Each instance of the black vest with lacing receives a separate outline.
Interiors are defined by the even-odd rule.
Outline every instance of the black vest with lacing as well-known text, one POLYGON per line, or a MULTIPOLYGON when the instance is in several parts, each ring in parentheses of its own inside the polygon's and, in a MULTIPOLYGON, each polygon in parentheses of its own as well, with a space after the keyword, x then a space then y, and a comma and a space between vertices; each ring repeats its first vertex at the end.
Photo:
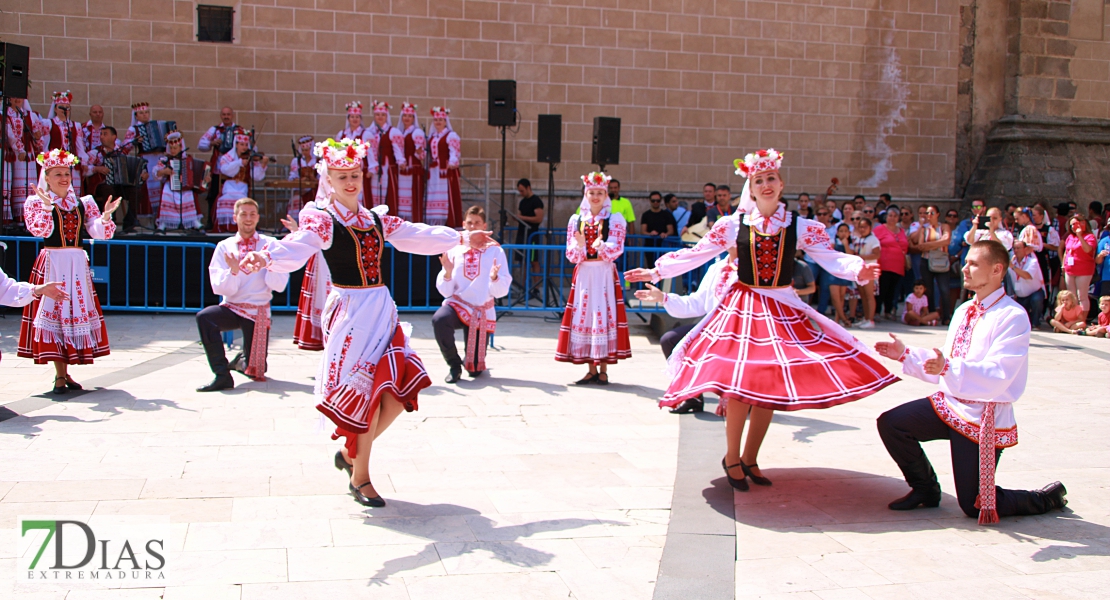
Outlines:
POLYGON ((332 218, 333 238, 331 246, 322 252, 330 272, 333 285, 344 288, 366 288, 382 286, 381 260, 385 242, 380 217, 371 211, 373 225, 366 229, 344 225, 329 211, 324 211, 332 218))
MULTIPOLYGON (((593 240, 590 240, 587 234, 587 227, 594 228, 598 226, 587 226, 585 219, 580 215, 578 229, 586 238, 586 260, 599 260, 598 250, 592 247, 593 240)), ((607 241, 609 230, 609 219, 600 221, 600 230, 598 234, 603 242, 607 241)))
POLYGON ((44 239, 44 248, 80 248, 82 240, 89 238, 85 226, 86 217, 84 203, 79 198, 76 207, 69 211, 64 211, 55 203, 51 215, 53 222, 53 232, 44 239))
POLYGON ((736 242, 738 266, 737 275, 739 281, 750 287, 757 288, 764 288, 790 286, 793 282, 794 260, 797 244, 797 225, 798 213, 791 211, 791 223, 774 235, 766 235, 745 224, 743 215, 739 216, 736 242))

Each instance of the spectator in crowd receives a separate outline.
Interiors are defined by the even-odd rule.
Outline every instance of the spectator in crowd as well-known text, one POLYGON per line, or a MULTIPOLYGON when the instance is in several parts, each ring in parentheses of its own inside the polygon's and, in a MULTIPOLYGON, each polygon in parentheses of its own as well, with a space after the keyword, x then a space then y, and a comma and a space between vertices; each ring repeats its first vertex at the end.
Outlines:
POLYGON ((1056 332, 1076 334, 1080 330, 1086 331, 1086 313, 1079 304, 1076 295, 1067 289, 1058 291, 1054 318, 1049 321, 1056 332))
POLYGON ((1093 201, 1088 204, 1088 217, 1091 222, 1090 227, 1090 231, 1101 231, 1105 223, 1103 211, 1103 204, 1098 201, 1093 201))
MULTIPOLYGON (((654 239, 648 239, 646 246, 653 247, 661 247, 666 238, 675 235, 676 227, 676 222, 670 211, 664 209, 662 194, 658 191, 651 191, 649 195, 650 209, 641 214, 641 221, 640 231, 641 235, 653 236, 654 239)), ((654 267, 655 254, 648 254, 649 269, 654 267)))
POLYGON ((887 209, 892 203, 892 196, 888 193, 881 193, 875 207, 877 218, 885 219, 885 214, 887 209))
POLYGON ((920 280, 924 283, 931 309, 938 312, 946 325, 951 309, 948 300, 949 278, 951 267, 948 249, 951 235, 948 225, 939 223, 939 208, 935 205, 925 205, 925 221, 919 229, 909 237, 910 251, 916 250, 922 259, 920 280))
POLYGON ((1066 289, 1075 295, 1085 318, 1090 308, 1088 293, 1089 287, 1095 271, 1095 251, 1097 243, 1095 237, 1088 229, 1089 225, 1086 219, 1077 214, 1068 221, 1068 235, 1064 243, 1065 248, 1063 261, 1066 289))
POLYGON ((925 281, 917 280, 913 286, 913 291, 906 297, 905 304, 902 316, 902 321, 907 324, 913 326, 919 326, 926 325, 935 326, 938 322, 941 316, 936 311, 930 312, 929 307, 929 298, 925 295, 926 285, 925 281))
POLYGON ((828 210, 831 216, 831 220, 834 225, 844 220, 842 212, 837 208, 835 200, 826 197, 824 204, 828 210))
POLYGON ((1032 248, 1020 239, 1014 241, 1013 252, 1014 256, 1010 266, 1011 276, 1014 282, 1015 299, 1026 311, 1029 317, 1031 328, 1039 328, 1044 312, 1045 292, 1043 275, 1032 248))
POLYGON ((1033 224, 1041 235, 1042 249, 1036 253, 1047 288, 1053 285, 1061 267, 1058 253, 1060 249, 1060 238, 1059 231, 1053 224, 1047 213, 1047 206, 1037 202, 1032 208, 1033 224))
POLYGON ((866 204, 866 200, 865 196, 861 194, 858 194, 854 196, 852 203, 856 212, 862 210, 864 205, 866 204))
MULTIPOLYGON (((870 235, 880 246, 878 261, 881 271, 878 287, 881 313, 890 320, 896 320, 895 311, 900 280, 906 275, 906 254, 909 248, 907 237, 900 227, 897 218, 901 214, 898 206, 890 206, 887 210, 888 219, 886 223, 874 227, 874 232, 870 235)), ((865 239, 872 228, 872 220, 864 215, 857 223, 857 235, 865 239)), ((864 309, 866 314, 868 308, 867 294, 861 289, 864 299, 864 309)), ((859 251, 860 256, 867 260, 867 252, 859 251)), ((875 305, 873 296, 870 304, 875 305)))
POLYGON ((1044 245, 1042 237, 1038 229, 1033 222, 1033 213, 1031 208, 1019 208, 1014 212, 1015 223, 1014 234, 1015 242, 1019 239, 1025 243, 1032 251, 1037 252, 1041 251, 1044 245))
POLYGON ((611 202, 611 213, 619 213, 626 219, 628 231, 635 231, 634 225, 635 215, 633 207, 630 201, 626 198, 621 196, 621 184, 617 179, 613 178, 609 183, 608 189, 611 202))
POLYGON ((1056 225, 1058 230, 1066 232, 1068 229, 1068 220, 1075 208, 1072 203, 1064 202, 1058 204, 1056 207, 1056 225))
MULTIPOLYGON (((813 275, 818 287, 817 298, 817 309, 819 313, 826 314, 829 307, 830 293, 828 273, 818 265, 806 254, 805 258, 810 267, 813 275)), ((825 226, 827 233, 831 241, 836 238, 836 229, 831 223, 831 211, 822 204, 819 203, 815 212, 815 217, 818 222, 825 226)))
POLYGON ((973 199, 971 203, 971 216, 959 222, 952 234, 952 239, 950 243, 950 254, 959 258, 959 263, 962 268, 969 246, 965 239, 967 232, 976 226, 976 219, 986 213, 986 208, 984 200, 980 199, 973 199))
POLYGON ((853 218, 857 211, 853 202, 847 201, 842 204, 841 208, 842 220, 847 222, 854 227, 854 222, 853 218))
POLYGON ((1012 249, 1013 243, 1013 236, 1003 225, 1003 213, 999 208, 993 207, 987 210, 985 219, 981 216, 974 217, 974 225, 965 235, 965 241, 969 246, 974 242, 984 239, 992 239, 1001 243, 1008 251, 1012 249))
POLYGON ((692 212, 679 204, 679 200, 675 194, 669 193, 663 196, 664 204, 674 219, 676 224, 676 231, 680 232, 685 231, 692 212))
MULTIPOLYGON (((690 208, 690 215, 686 227, 698 224, 706 217, 707 210, 715 201, 716 191, 717 187, 714 183, 710 182, 703 185, 703 199, 693 203, 690 208)), ((686 229, 684 228, 679 230, 681 234, 686 234, 686 229)))
POLYGON ((806 261, 801 259, 802 252, 798 251, 795 257, 795 262, 792 285, 796 293, 803 302, 808 304, 810 296, 816 291, 816 282, 812 271, 809 265, 806 261))
POLYGON ((803 192, 798 195, 797 202, 799 215, 805 218, 813 219, 814 214, 813 208, 810 204, 810 194, 803 192))
MULTIPOLYGON (((1110 296, 1110 260, 1107 259, 1110 257, 1110 235, 1106 235, 1104 230, 1104 235, 1099 239, 1097 247, 1097 252, 1095 256, 1095 261, 1101 276, 1101 282, 1099 288, 1099 296, 1110 296)), ((1104 229, 1110 230, 1110 222, 1104 229)))
MULTIPOLYGON (((859 217, 856 223, 855 230, 851 239, 852 253, 857 255, 864 260, 866 265, 879 264, 883 268, 880 262, 881 254, 881 246, 879 240, 872 231, 872 220, 866 217, 859 217)), ((866 284, 859 284, 858 288, 863 306, 863 319, 857 326, 862 329, 875 328, 874 320, 876 308, 875 287, 875 281, 870 281, 866 284)), ((908 244, 903 234, 896 244, 901 255, 901 264, 904 274, 904 254, 908 244)), ((881 290, 885 272, 880 277, 879 285, 881 290)), ((890 285, 894 285, 897 281, 893 281, 890 285)), ((895 266, 890 264, 891 269, 895 266)))
MULTIPOLYGON (((521 178, 516 185, 521 198, 518 205, 517 218, 527 225, 517 228, 516 239, 516 244, 531 244, 542 243, 538 235, 534 238, 532 234, 538 232, 542 224, 544 216, 544 206, 542 200, 533 193, 530 180, 526 178, 521 178)), ((531 250, 527 259, 531 266, 531 270, 533 274, 540 272, 539 252, 531 250)))
POLYGON ((707 209, 707 224, 711 227, 719 218, 729 216, 735 210, 731 203, 731 188, 727 185, 718 185, 715 197, 715 204, 711 206, 707 209))
MULTIPOLYGON (((836 321, 844 327, 850 327, 852 322, 848 315, 855 315, 855 301, 853 300, 849 309, 849 313, 845 314, 845 302, 848 290, 853 286, 855 282, 833 276, 832 274, 826 273, 832 303, 834 308, 836 321)), ((847 223, 842 222, 836 227, 833 246, 836 251, 848 254, 854 254, 852 246, 850 229, 847 223)))
POLYGON ((1102 295, 1099 300, 1099 313, 1097 319, 1097 324, 1091 325, 1086 331, 1086 335, 1097 337, 1110 337, 1110 295, 1102 295))

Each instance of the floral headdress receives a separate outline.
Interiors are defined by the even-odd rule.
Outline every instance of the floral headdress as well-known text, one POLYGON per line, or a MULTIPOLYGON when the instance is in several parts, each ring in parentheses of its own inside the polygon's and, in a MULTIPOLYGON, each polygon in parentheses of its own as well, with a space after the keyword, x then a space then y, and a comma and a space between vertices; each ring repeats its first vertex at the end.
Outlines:
POLYGON ((589 200, 588 191, 592 189, 608 190, 608 185, 612 177, 602 172, 592 172, 587 175, 581 177, 585 189, 583 195, 582 201, 580 202, 579 211, 580 218, 588 222, 592 222, 608 219, 611 214, 611 200, 607 194, 602 203, 602 208, 596 216, 592 214, 591 205, 589 200))
POLYGON ((245 143, 250 144, 251 140, 250 134, 245 130, 240 127, 235 128, 234 143, 238 144, 241 142, 245 143))
POLYGON ((391 107, 389 104, 383 101, 373 101, 372 105, 374 113, 384 113, 388 114, 391 107))
POLYGON ((137 102, 132 104, 131 106, 132 110, 137 110, 141 108, 147 108, 150 106, 148 102, 143 101, 141 102, 137 102))
POLYGON ((45 153, 38 154, 36 158, 37 163, 43 167, 43 171, 57 167, 64 167, 73 168, 80 162, 78 157, 61 148, 57 148, 45 153))
POLYGON ((450 109, 444 107, 436 106, 430 110, 431 117, 436 118, 448 118, 450 114, 450 109))
POLYGON ((592 172, 587 175, 582 176, 581 178, 586 190, 595 189, 599 189, 608 190, 608 185, 612 178, 608 175, 602 172, 592 172))
POLYGON ((403 115, 407 114, 411 115, 416 116, 416 110, 418 107, 417 105, 407 102, 402 102, 401 113, 403 115))
POLYGON ((298 144, 303 147, 303 146, 312 144, 314 141, 314 136, 310 135, 303 135, 298 140, 298 144))
POLYGON ((761 149, 756 152, 748 154, 744 159, 736 159, 733 164, 736 168, 735 174, 749 178, 757 174, 769 171, 778 171, 781 167, 783 158, 783 154, 772 148, 768 149, 761 149))
POLYGON ((363 162, 367 155, 369 144, 359 140, 347 138, 337 141, 329 137, 327 140, 316 144, 314 148, 314 153, 328 169, 352 169, 361 168, 363 162))
POLYGON ((71 91, 67 90, 63 92, 53 92, 53 101, 55 105, 71 105, 73 97, 71 91))
POLYGON ((362 113, 362 104, 359 100, 355 100, 346 104, 346 110, 348 115, 352 114, 361 115, 362 113))

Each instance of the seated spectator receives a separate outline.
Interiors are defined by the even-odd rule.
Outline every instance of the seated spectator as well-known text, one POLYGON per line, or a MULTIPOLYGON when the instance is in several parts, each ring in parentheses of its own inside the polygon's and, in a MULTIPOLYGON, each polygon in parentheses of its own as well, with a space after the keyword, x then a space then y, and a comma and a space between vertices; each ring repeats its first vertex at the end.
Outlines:
POLYGON ((679 199, 673 194, 669 193, 664 196, 664 204, 674 219, 676 224, 676 231, 681 232, 685 230, 691 217, 691 210, 679 205, 679 199))
POLYGON ((1014 282, 1015 300, 1028 312, 1031 328, 1039 328, 1044 311, 1044 305, 1045 297, 1043 274, 1036 255, 1030 246, 1020 240, 1015 240, 1013 250, 1014 256, 1011 262, 1010 274, 1014 282))
POLYGON ((1097 324, 1089 327, 1086 331, 1086 335, 1097 337, 1110 337, 1110 295, 1105 295, 1099 298, 1099 311, 1097 324))
POLYGON ((907 324, 913 326, 929 325, 933 326, 937 325, 940 315, 937 311, 929 312, 929 300, 925 293, 925 283, 921 280, 917 280, 914 284, 912 293, 908 295, 905 301, 905 306, 902 317, 902 321, 907 324))
POLYGON ((716 190, 715 205, 708 207, 706 216, 707 220, 707 225, 711 228, 718 218, 729 216, 735 210, 731 203, 731 188, 727 185, 719 185, 716 190))
POLYGON ((842 204, 840 211, 842 215, 842 220, 847 222, 852 223, 853 217, 857 211, 852 201, 847 201, 842 204))
POLYGON ((807 262, 796 256, 795 261, 793 279, 792 285, 796 293, 803 302, 808 304, 810 295, 815 292, 817 288, 813 274, 807 262))
MULTIPOLYGON (((651 236, 655 239, 648 239, 645 245, 649 247, 661 247, 665 239, 676 234, 676 223, 672 214, 663 208, 663 201, 661 193, 653 190, 649 195, 650 209, 641 214, 640 223, 640 235, 651 236)), ((654 266, 654 262, 657 255, 649 253, 646 261, 650 268, 654 266)))
POLYGON ((844 220, 843 215, 839 209, 837 209, 835 200, 830 199, 826 199, 824 203, 831 216, 832 223, 838 223, 844 220))
POLYGON ((1085 314, 1078 302, 1077 296, 1073 292, 1066 290, 1060 290, 1057 297, 1055 316, 1050 322, 1056 332, 1074 334, 1086 328, 1085 314))

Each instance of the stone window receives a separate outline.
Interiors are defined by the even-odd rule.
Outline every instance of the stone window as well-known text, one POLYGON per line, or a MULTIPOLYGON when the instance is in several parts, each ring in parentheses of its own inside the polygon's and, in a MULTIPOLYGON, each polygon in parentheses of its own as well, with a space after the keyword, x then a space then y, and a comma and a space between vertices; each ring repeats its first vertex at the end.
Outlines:
POLYGON ((233 43, 234 9, 231 7, 197 4, 197 41, 204 42, 233 43))

